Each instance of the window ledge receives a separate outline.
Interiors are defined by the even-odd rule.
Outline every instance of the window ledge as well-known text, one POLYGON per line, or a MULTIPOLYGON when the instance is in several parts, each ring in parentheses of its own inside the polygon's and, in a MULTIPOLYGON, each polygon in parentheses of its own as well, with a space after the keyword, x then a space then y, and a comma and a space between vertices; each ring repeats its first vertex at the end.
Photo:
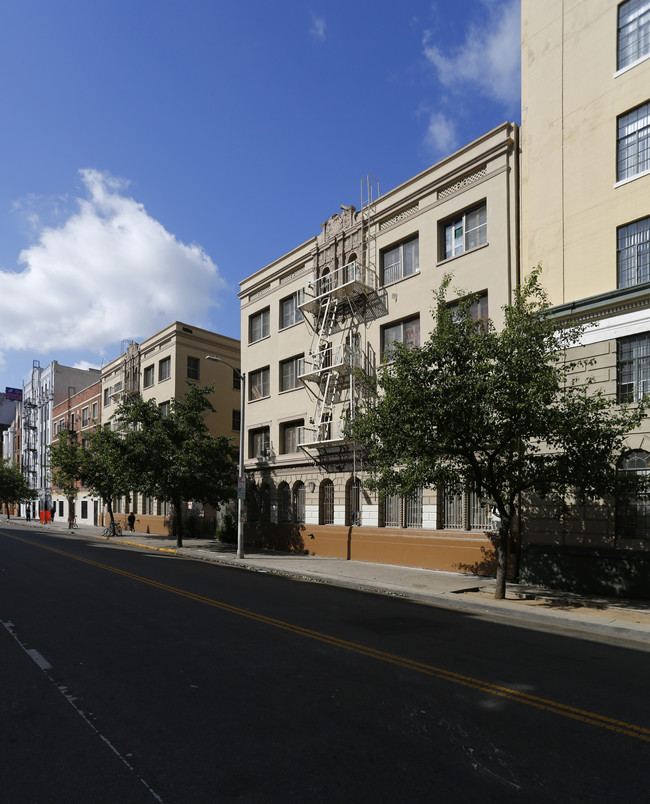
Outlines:
POLYGON ((484 244, 482 244, 466 251, 460 253, 451 257, 440 260, 436 263, 436 267, 443 266, 447 264, 463 257, 467 255, 472 254, 481 250, 489 246, 489 241, 484 244))
POLYGON ((279 332, 283 332, 292 328, 299 325, 304 323, 304 318, 299 321, 296 321, 283 327, 279 327, 279 332))
POLYGON ((420 275, 420 270, 419 268, 412 273, 387 283, 382 283, 381 287, 385 288, 394 286, 401 282, 406 281, 416 276, 420 275))
POLYGON ((305 387, 301 384, 291 388, 278 391, 279 395, 285 394, 297 391, 298 390, 300 390, 305 387))
POLYGON ((248 346, 250 346, 261 342, 270 338, 271 336, 270 334, 266 336, 264 336, 253 341, 248 341, 248 346))
POLYGON ((255 404, 254 403, 263 401, 270 398, 270 394, 263 397, 260 397, 256 399, 250 399, 247 401, 251 404, 255 404))
POLYGON ((650 52, 649 52, 633 62, 621 68, 614 73, 614 79, 629 71, 650 58, 650 52))
POLYGON ((646 170, 616 182, 613 186, 617 188, 624 185, 643 177, 650 175, 650 169, 646 170))

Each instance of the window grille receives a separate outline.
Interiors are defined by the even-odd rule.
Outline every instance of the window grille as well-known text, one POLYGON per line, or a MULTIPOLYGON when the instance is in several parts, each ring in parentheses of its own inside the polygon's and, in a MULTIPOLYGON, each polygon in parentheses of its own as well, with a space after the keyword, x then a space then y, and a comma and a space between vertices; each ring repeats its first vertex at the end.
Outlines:
POLYGON ((293 507, 294 521, 297 523, 305 523, 305 487, 303 481, 297 481, 294 486, 293 491, 293 507))
POLYGON ((334 523, 334 486, 332 480, 325 480, 321 483, 320 492, 320 524, 326 525, 334 523))

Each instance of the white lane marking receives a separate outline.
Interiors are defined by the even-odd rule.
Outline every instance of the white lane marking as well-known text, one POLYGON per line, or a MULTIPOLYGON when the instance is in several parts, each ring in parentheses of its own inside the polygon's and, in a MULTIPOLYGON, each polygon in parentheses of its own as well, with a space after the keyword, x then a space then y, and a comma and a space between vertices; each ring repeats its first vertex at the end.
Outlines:
POLYGON ((25 651, 42 670, 47 670, 52 669, 52 665, 34 648, 25 651))
POLYGON ((32 658, 48 679, 58 690, 77 713, 115 755, 136 777, 140 781, 155 800, 163 804, 163 800, 138 773, 135 769, 91 720, 89 716, 75 703, 76 699, 68 690, 66 686, 57 683, 48 671, 53 668, 42 655, 34 649, 28 649, 19 638, 11 621, 0 621, 0 623, 26 654, 32 658))

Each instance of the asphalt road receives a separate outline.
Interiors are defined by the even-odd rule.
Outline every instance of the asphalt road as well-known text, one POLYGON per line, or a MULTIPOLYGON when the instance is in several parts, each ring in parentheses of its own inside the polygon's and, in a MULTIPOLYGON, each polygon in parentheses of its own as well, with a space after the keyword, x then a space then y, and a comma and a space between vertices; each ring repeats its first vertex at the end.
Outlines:
POLYGON ((14 802, 250 802, 593 801, 648 801, 648 761, 650 757, 650 652, 546 633, 391 598, 214 565, 77 537, 0 529, 0 782, 3 800, 14 802))

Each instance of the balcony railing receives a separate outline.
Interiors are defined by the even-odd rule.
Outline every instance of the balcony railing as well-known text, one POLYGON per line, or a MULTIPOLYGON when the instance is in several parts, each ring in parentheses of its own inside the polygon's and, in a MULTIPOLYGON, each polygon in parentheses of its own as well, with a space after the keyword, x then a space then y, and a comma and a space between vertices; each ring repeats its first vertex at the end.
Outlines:
POLYGON ((374 273, 357 262, 351 262, 330 273, 323 275, 319 278, 308 283, 301 292, 301 301, 299 306, 302 311, 311 312, 318 307, 323 300, 329 296, 336 298, 350 298, 355 296, 367 294, 377 289, 377 278, 374 273))
POLYGON ((345 344, 339 344, 327 348, 299 360, 298 375, 301 380, 317 380, 324 371, 336 371, 340 374, 348 374, 358 368, 364 368, 364 355, 362 350, 345 344))
POLYGON ((338 419, 335 420, 325 421, 318 425, 304 426, 299 428, 298 437, 298 447, 307 447, 341 441, 345 438, 345 421, 338 419))

